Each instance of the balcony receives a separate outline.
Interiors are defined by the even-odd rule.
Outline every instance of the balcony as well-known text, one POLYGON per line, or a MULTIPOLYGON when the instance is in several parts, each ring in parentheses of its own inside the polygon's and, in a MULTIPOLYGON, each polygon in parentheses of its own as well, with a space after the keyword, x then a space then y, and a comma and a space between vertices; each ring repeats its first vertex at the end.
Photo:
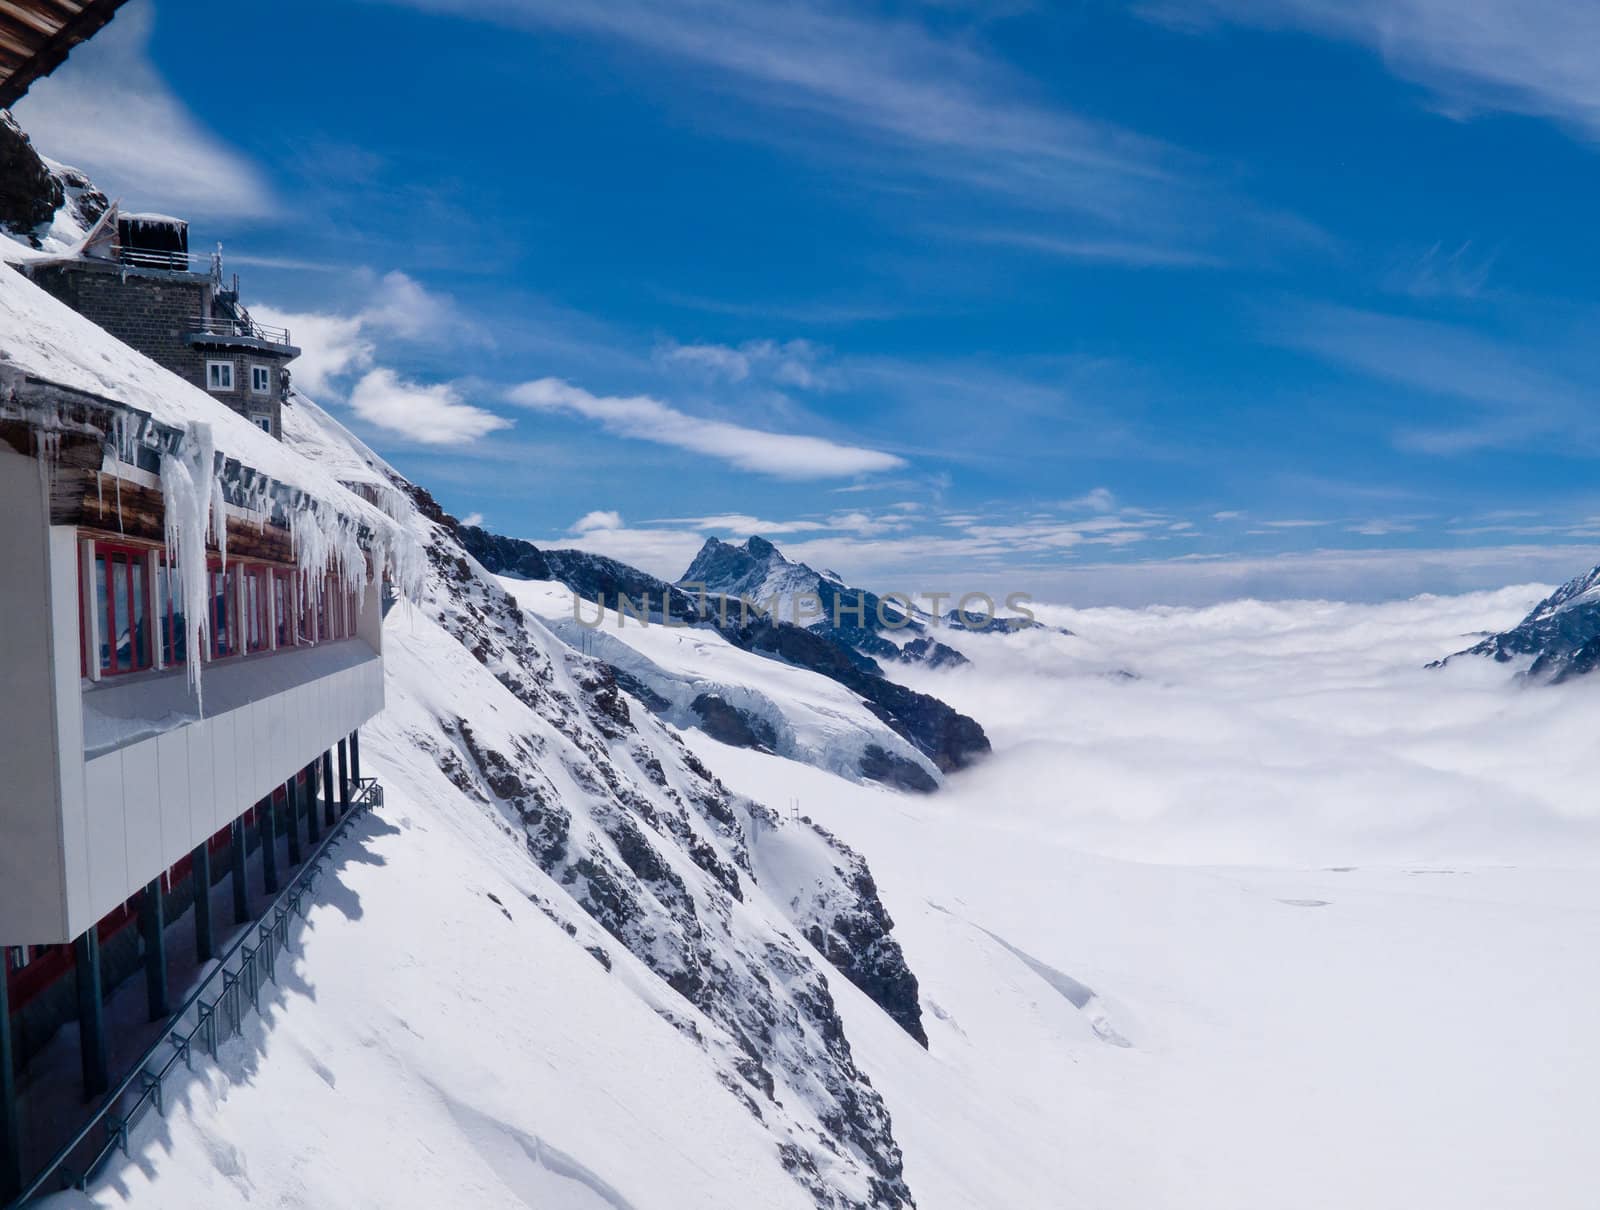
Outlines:
POLYGON ((290 331, 285 327, 275 327, 259 324, 246 316, 215 316, 208 317, 197 317, 189 321, 190 340, 211 338, 224 340, 243 339, 279 346, 291 346, 290 331))

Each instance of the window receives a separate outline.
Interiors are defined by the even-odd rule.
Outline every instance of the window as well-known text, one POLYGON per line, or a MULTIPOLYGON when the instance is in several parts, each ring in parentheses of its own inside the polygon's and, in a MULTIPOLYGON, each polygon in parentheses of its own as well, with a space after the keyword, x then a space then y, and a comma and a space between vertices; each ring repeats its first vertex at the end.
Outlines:
POLYGON ((240 636, 245 652, 265 651, 270 645, 270 606, 271 578, 270 569, 262 566, 247 566, 242 568, 243 597, 240 636))
POLYGON ((316 628, 317 609, 316 604, 317 593, 314 582, 302 576, 298 584, 299 621, 298 626, 299 642, 316 642, 320 637, 316 628))
POLYGON ((276 645, 281 648, 293 645, 298 640, 295 630, 294 589, 293 572, 285 569, 274 569, 272 576, 273 602, 273 623, 276 630, 276 645))
POLYGON ((270 434, 272 430, 272 424, 271 417, 263 415, 254 417, 255 423, 264 431, 270 434))
POLYGON ((252 393, 259 394, 269 394, 271 390, 271 372, 268 366, 252 364, 250 368, 250 384, 252 393))
POLYGON ((94 606, 99 630, 98 668, 103 676, 144 670, 152 666, 150 611, 148 597, 151 551, 117 544, 96 542, 94 549, 94 606))
POLYGON ((319 640, 327 640, 336 637, 332 629, 329 605, 332 591, 333 579, 330 575, 318 586, 316 603, 317 633, 319 640))
POLYGON ((206 364, 207 374, 207 388, 214 391, 229 390, 234 389, 234 365, 232 361, 208 360, 206 364))
POLYGON ((162 556, 157 567, 157 586, 159 597, 157 608, 160 625, 162 663, 168 667, 186 662, 187 624, 183 595, 183 587, 180 569, 172 565, 162 556))
POLYGON ((215 565, 208 570, 208 591, 211 622, 211 657, 216 660, 239 653, 239 642, 235 622, 237 612, 234 599, 238 570, 237 564, 231 564, 225 572, 215 565))

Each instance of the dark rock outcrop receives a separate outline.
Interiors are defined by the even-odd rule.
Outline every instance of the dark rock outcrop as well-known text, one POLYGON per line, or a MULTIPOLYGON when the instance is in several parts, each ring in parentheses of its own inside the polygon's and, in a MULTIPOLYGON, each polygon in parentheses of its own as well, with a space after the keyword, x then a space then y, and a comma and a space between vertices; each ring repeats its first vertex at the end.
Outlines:
POLYGON ((1465 655, 1487 656, 1501 663, 1534 656, 1525 674, 1530 680, 1557 683, 1592 672, 1600 663, 1600 566, 1568 582, 1536 606, 1518 625, 1507 631, 1491 635, 1474 645, 1429 666, 1436 667, 1465 655))
POLYGON ((776 743, 776 733, 769 722, 739 710, 716 693, 701 693, 691 703, 691 708, 701 720, 702 727, 712 738, 734 746, 770 751, 776 743))
POLYGON ((107 197, 76 169, 50 166, 39 154, 28 137, 8 111, 0 110, 0 225, 39 248, 41 238, 63 205, 68 206, 71 217, 83 228, 93 225, 110 205, 107 197))

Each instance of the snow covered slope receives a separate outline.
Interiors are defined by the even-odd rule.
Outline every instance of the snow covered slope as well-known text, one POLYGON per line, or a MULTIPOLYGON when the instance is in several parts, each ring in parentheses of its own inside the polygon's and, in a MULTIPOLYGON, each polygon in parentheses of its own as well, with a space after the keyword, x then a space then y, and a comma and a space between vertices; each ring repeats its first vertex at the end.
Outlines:
MULTIPOLYGON (((466 556, 428 494, 396 480, 409 500, 405 519, 427 551, 428 572, 415 607, 401 606, 386 619, 387 710, 366 732, 362 754, 405 814, 394 834, 379 827, 367 859, 413 870, 379 897, 408 905, 387 916, 334 896, 362 924, 321 958, 315 920, 302 969, 308 978, 366 944, 362 979, 333 975, 349 996, 332 1018, 286 997, 324 1049, 363 1051, 346 1076, 338 1063, 314 1064, 331 1089, 321 1129, 290 1136, 329 1162, 304 1175, 254 1168, 274 1196, 302 1205, 362 1204, 334 1192, 382 1188, 485 1189, 504 1201, 586 1206, 747 1206, 750 1189, 766 1203, 843 1209, 912 1207, 886 1106, 856 1066, 832 991, 855 982, 909 1047, 921 1049, 918 992, 866 867, 845 845, 726 790, 663 724, 620 691, 608 666, 568 648, 466 556), (335 1130, 355 1152, 335 1162, 319 1147, 329 1122, 404 1105, 402 1133, 424 1154, 389 1167, 390 1153, 335 1130), (390 1055, 374 1076, 365 1047, 390 1055), (567 1001, 558 1013, 540 1011, 553 994, 567 1001), (769 892, 759 868, 784 872, 769 892)), ((287 433, 301 450, 358 482, 393 474, 313 407, 297 399, 287 433)), ((223 1182, 204 1177, 206 1206, 242 1204, 267 1192, 231 1169, 259 1163, 244 1147, 223 1182)), ((176 1205, 158 1173, 134 1204, 176 1205)), ((213 1130, 193 1097, 181 1129, 213 1130)), ((367 1204, 420 1204, 412 1195, 367 1204)), ((272 1030, 261 1045, 287 1044, 272 1030)))
MULTIPOLYGON (((943 777, 933 762, 877 718, 849 688, 807 669, 772 660, 734 646, 717 629, 708 626, 616 625, 614 614, 598 627, 581 624, 575 617, 573 591, 560 583, 502 578, 506 590, 571 646, 582 646, 617 670, 637 692, 651 694, 650 704, 666 720, 679 728, 699 727, 727 742, 768 750, 855 780, 864 776, 863 770, 887 765, 889 757, 920 770, 932 784, 943 777)), ((589 623, 596 618, 592 605, 583 615, 589 623)))
MULTIPOLYGON (((1578 683, 1526 695, 1489 661, 1423 671, 1462 631, 1509 625, 1539 594, 1524 590, 1371 607, 1243 602, 1210 610, 1066 611, 1053 618, 1089 639, 1043 629, 969 644, 970 665, 929 676, 954 700, 995 720, 996 755, 934 796, 910 796, 696 732, 680 737, 471 563, 424 493, 414 493, 432 570, 420 606, 389 615, 390 708, 363 746, 394 807, 372 821, 318 909, 267 1026, 228 1051, 229 1079, 203 1074, 92 1194, 97 1205, 526 1206, 600 1210, 917 1204, 920 1210, 1269 1210, 1587 1208, 1599 1054, 1586 1024, 1600 981, 1589 955, 1600 942, 1600 818, 1588 805, 1588 747, 1600 714, 1578 683), (792 823, 754 805, 794 797, 805 818, 792 823)), ((307 407, 300 445, 338 463, 358 450, 307 407)))

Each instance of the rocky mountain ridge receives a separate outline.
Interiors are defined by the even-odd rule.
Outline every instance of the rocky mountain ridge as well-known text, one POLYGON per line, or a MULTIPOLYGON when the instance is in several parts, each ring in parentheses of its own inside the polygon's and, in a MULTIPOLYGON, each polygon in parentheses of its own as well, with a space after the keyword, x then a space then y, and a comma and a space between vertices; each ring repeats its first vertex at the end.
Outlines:
MULTIPOLYGON (((560 581, 587 601, 604 601, 613 606, 620 594, 634 601, 647 600, 657 617, 664 614, 686 624, 713 626, 723 638, 739 648, 776 658, 828 677, 855 692, 874 715, 927 756, 941 772, 963 769, 989 751, 989 741, 978 723, 931 696, 911 690, 884 677, 878 664, 832 634, 741 611, 735 606, 722 618, 714 607, 703 616, 700 596, 605 556, 573 550, 545 550, 523 540, 494 535, 478 527, 459 526, 461 544, 490 571, 524 578, 560 581)), ((935 790, 937 782, 916 766, 884 751, 873 754, 862 774, 898 787, 922 791, 935 790)), ((734 728, 723 726, 718 737, 757 746, 760 737, 754 727, 743 737, 734 728)), ((709 712, 727 722, 728 709, 708 703, 709 712)))
POLYGON ((1438 666, 1465 655, 1487 656, 1501 663, 1533 656, 1524 676, 1533 681, 1560 683, 1600 668, 1600 566, 1570 580, 1533 608, 1517 626, 1501 633, 1489 635, 1476 644, 1429 666, 1438 666))
POLYGON ((835 572, 821 571, 787 559, 773 543, 756 535, 737 545, 709 538, 676 584, 688 590, 727 600, 734 609, 740 600, 752 604, 770 604, 777 619, 825 635, 870 661, 917 663, 939 668, 967 664, 965 655, 934 638, 926 621, 897 601, 845 583, 835 572), (821 611, 813 620, 804 615, 812 597, 821 611))

